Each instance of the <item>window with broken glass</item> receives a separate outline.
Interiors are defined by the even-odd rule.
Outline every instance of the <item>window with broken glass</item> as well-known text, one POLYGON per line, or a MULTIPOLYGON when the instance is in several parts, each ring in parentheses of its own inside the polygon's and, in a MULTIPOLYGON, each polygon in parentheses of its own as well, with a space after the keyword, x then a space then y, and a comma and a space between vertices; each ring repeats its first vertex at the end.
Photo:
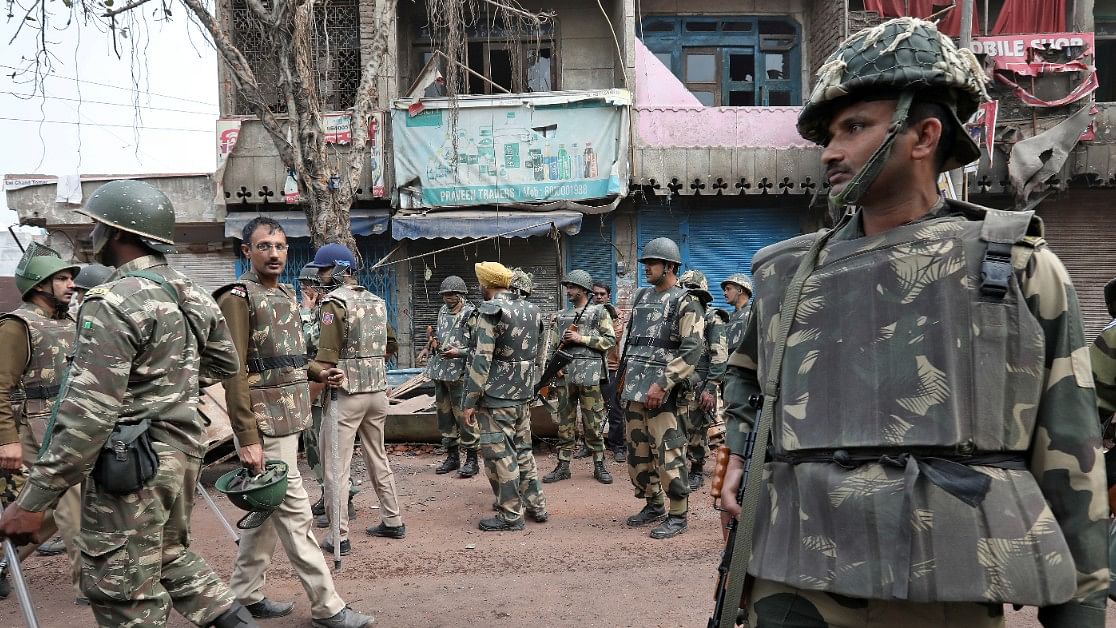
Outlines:
MULTIPOLYGON (((478 23, 468 29, 468 42, 460 59, 469 69, 460 73, 464 85, 457 91, 461 94, 494 94, 555 91, 559 89, 558 47, 552 29, 548 28, 535 36, 478 23)), ((418 76, 435 55, 437 48, 431 43, 421 43, 415 47, 413 75, 418 76)), ((445 89, 439 82, 427 86, 423 95, 427 97, 445 96, 445 89)), ((439 41, 426 26, 419 30, 418 42, 439 41)), ((448 75, 445 70, 446 58, 441 57, 434 62, 443 76, 448 75)))
POLYGON ((794 19, 771 17, 652 16, 642 20, 640 38, 652 53, 681 80, 700 102, 707 106, 784 106, 801 104, 801 29, 794 19))

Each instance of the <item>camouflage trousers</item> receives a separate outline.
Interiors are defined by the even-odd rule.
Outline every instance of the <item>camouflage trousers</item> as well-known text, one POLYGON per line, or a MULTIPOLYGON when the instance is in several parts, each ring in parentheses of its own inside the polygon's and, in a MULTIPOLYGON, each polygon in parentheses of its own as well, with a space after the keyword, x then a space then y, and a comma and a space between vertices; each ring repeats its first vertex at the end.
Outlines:
POLYGON ((496 498, 498 517, 506 521, 517 521, 523 517, 525 507, 530 512, 545 511, 545 502, 532 449, 532 438, 530 422, 530 404, 525 402, 517 406, 494 408, 479 406, 476 411, 480 432, 480 452, 484 459, 485 472, 496 498))
MULTIPOLYGON (((302 432, 303 445, 308 465, 320 489, 324 488, 324 470, 320 450, 320 435, 323 412, 322 406, 315 403, 312 407, 312 427, 302 432)), ((359 493, 359 489, 350 478, 349 487, 349 499, 359 493)))
POLYGON ((646 500, 650 504, 664 504, 664 495, 670 499, 670 513, 678 515, 688 511, 688 478, 685 460, 686 432, 674 406, 668 403, 655 410, 648 409, 640 402, 628 402, 625 409, 625 437, 627 448, 627 461, 630 478, 635 490, 635 495, 646 500))
POLYGON ((86 482, 81 532, 78 541, 82 557, 82 588, 89 600, 98 625, 115 627, 166 626, 171 607, 195 625, 203 626, 213 621, 233 603, 234 598, 229 589, 206 564, 202 558, 190 550, 190 519, 195 489, 202 462, 160 442, 153 442, 159 461, 158 473, 140 491, 126 495, 113 495, 99 491, 93 482, 86 482))
MULTIPOLYGON (((81 555, 76 542, 81 526, 82 486, 79 484, 71 487, 65 492, 55 508, 48 510, 38 534, 40 538, 49 539, 56 533, 61 536, 70 565, 71 584, 77 596, 81 596, 81 555)), ((22 450, 23 465, 28 469, 34 465, 46 425, 46 419, 34 419, 19 426, 19 433, 22 450)), ((37 547, 34 543, 20 547, 19 551, 21 564, 37 547)))
POLYGON ((604 443, 602 429, 602 422, 605 416, 605 405, 600 386, 585 386, 573 384, 557 385, 558 423, 558 454, 559 460, 571 461, 576 443, 577 431, 577 409, 580 405, 582 421, 584 428, 583 437, 586 445, 593 454, 594 461, 603 459, 604 443))
POLYGON ((708 435, 708 429, 712 424, 712 418, 702 408, 700 404, 700 392, 689 394, 687 401, 684 421, 687 434, 687 448, 686 459, 701 466, 709 455, 710 447, 708 435))
POLYGON ((892 628, 900 625, 906 628, 1000 628, 1004 626, 1004 605, 970 602, 932 603, 920 603, 892 600, 869 600, 838 595, 825 592, 799 589, 780 583, 764 580, 758 580, 754 583, 748 606, 749 626, 756 628, 892 628))
POLYGON ((443 447, 459 447, 469 450, 478 448, 479 428, 475 419, 471 423, 464 420, 462 404, 464 391, 464 380, 450 381, 434 380, 437 419, 443 447))

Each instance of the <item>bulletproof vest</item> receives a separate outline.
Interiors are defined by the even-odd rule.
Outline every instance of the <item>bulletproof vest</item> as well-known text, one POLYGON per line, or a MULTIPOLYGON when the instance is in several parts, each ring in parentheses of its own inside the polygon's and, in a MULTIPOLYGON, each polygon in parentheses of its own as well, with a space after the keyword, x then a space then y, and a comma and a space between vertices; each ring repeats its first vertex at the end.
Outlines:
POLYGON ((747 317, 750 311, 751 303, 749 300, 749 304, 739 311, 733 310, 728 313, 728 319, 726 331, 726 341, 730 355, 739 345, 742 340, 745 330, 747 317))
POLYGON ((493 361, 485 389, 486 396, 504 400, 525 401, 531 398, 535 376, 535 362, 541 339, 541 314, 537 307, 525 298, 512 300, 506 293, 498 293, 494 298, 483 303, 478 308, 483 316, 499 316, 495 326, 493 361))
MULTIPOLYGON (((788 334, 771 429, 771 443, 749 572, 758 577, 859 598, 910 600, 914 602, 969 601, 1047 606, 1068 600, 1077 585, 1073 558, 1033 475, 1027 468, 1031 442, 1045 438, 1035 428, 1038 406, 1043 401, 1045 365, 1044 331, 1028 307, 1019 278, 1042 240, 1027 231, 1031 213, 996 212, 950 201, 953 213, 915 222, 869 237, 840 237, 853 232, 848 223, 822 249, 815 269, 808 275, 788 334)), ((763 250, 754 257, 759 382, 769 380, 785 293, 813 236, 805 236, 763 250)))
POLYGON ((430 353, 427 371, 429 377, 434 380, 441 381, 457 381, 463 379, 465 373, 466 361, 464 354, 468 349, 471 341, 468 329, 468 321, 475 309, 472 304, 466 302, 458 313, 454 314, 449 306, 443 305, 439 312, 435 336, 438 342, 438 350, 430 353), (463 356, 456 358, 446 358, 441 356, 439 352, 450 347, 455 347, 463 351, 463 356))
POLYGON ((693 382, 699 383, 705 380, 709 372, 712 356, 711 352, 712 344, 719 334, 723 334, 727 319, 726 313, 722 310, 710 307, 705 313, 704 350, 695 367, 693 382))
POLYGON ((11 395, 14 416, 26 419, 43 418, 49 414, 59 391, 59 387, 76 334, 76 321, 72 318, 53 319, 44 316, 36 306, 24 302, 17 310, 3 315, 0 319, 18 319, 27 326, 29 363, 21 379, 20 387, 12 390, 11 395))
POLYGON ((336 301, 346 308, 344 342, 340 352, 338 365, 345 373, 346 380, 343 388, 350 394, 384 391, 386 387, 387 312, 384 300, 359 285, 343 285, 330 293, 325 301, 336 301))
MULTIPOLYGON (((581 344, 567 346, 563 350, 573 356, 573 361, 565 367, 566 374, 563 383, 584 386, 597 386, 604 375, 603 354, 581 344)), ((556 323, 559 341, 566 330, 575 325, 579 334, 588 335, 596 329, 605 311, 600 305, 589 303, 586 308, 572 307, 566 309, 557 314, 556 323)))
POLYGON ((650 388, 662 375, 664 368, 678 356, 681 340, 678 325, 682 299, 688 295, 685 289, 677 285, 661 292, 646 287, 638 292, 632 306, 625 349, 625 360, 624 389, 621 394, 622 401, 640 401, 650 388))
POLYGON ((264 288, 254 273, 248 272, 241 275, 239 282, 228 286, 218 292, 241 289, 247 297, 249 313, 249 333, 246 361, 250 400, 260 432, 271 437, 279 437, 299 432, 307 428, 311 422, 309 389, 306 371, 307 360, 301 319, 294 294, 286 285, 280 284, 274 289, 264 288))

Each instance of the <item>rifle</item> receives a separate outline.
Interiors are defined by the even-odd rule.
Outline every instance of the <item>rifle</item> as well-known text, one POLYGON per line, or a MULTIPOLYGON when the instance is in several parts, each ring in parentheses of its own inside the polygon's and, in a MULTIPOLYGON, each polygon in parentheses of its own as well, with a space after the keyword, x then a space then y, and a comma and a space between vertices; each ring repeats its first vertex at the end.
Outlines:
MULTIPOLYGON (((713 612, 708 621, 707 628, 717 628, 724 611, 730 567, 739 524, 738 518, 732 518, 727 527, 727 538, 718 568, 718 579, 714 593, 715 605, 713 612)), ((726 471, 731 453, 724 444, 718 451, 717 463, 711 493, 714 497, 715 508, 720 497, 726 471)), ((737 494, 737 504, 742 503, 751 464, 755 440, 755 433, 751 432, 745 441, 744 464, 743 472, 737 494)), ((739 599, 735 602, 739 608, 739 599)))
MULTIPOLYGON (((570 363, 574 356, 563 350, 568 345, 565 341, 560 339, 555 351, 554 355, 550 357, 539 380, 534 389, 534 394, 538 395, 543 388, 547 388, 552 380, 556 377, 557 373, 570 363)), ((578 331, 578 322, 590 304, 588 300, 575 318, 573 322, 565 331, 578 331)))

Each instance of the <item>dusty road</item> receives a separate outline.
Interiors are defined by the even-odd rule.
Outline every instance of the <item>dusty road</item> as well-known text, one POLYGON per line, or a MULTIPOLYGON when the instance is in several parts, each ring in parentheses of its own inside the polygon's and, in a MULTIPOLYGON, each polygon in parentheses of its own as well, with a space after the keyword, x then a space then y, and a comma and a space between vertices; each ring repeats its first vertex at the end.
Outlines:
MULTIPOLYGON (((518 626, 607 626, 611 627, 704 626, 712 605, 711 595, 721 542, 706 486, 692 500, 689 532, 672 540, 654 541, 646 537, 647 529, 628 529, 622 521, 642 505, 633 497, 624 466, 607 460, 616 481, 607 487, 592 480, 589 460, 574 460, 574 479, 544 486, 551 519, 546 525, 529 522, 524 532, 484 533, 477 530, 477 521, 490 515, 492 496, 483 474, 466 481, 432 472, 441 459, 425 448, 391 456, 407 527, 407 539, 393 540, 369 537, 362 530, 379 522, 375 493, 366 485, 356 500, 359 510, 353 525, 353 550, 335 577, 340 594, 356 609, 375 614, 378 626, 407 627, 487 625, 518 626)), ((61 557, 31 559, 25 568, 33 588, 41 626, 45 628, 92 626, 90 610, 74 605, 61 557)), ((227 580, 236 548, 201 499, 194 512, 194 548, 227 580)), ((309 604, 283 553, 278 550, 265 591, 274 600, 297 600, 295 612, 286 618, 261 622, 265 628, 285 628, 310 625, 309 604)), ((0 602, 0 626, 20 626, 22 620, 14 596, 0 602)), ((1038 627, 1030 611, 1008 613, 1010 628, 1038 627)), ((554 467, 555 455, 549 451, 537 453, 543 473, 554 467)), ((233 522, 242 513, 214 492, 223 511, 233 522)), ((207 487, 225 469, 216 467, 205 474, 207 487)), ((1109 626, 1116 626, 1116 609, 1109 608, 1109 626)), ((176 616, 169 625, 187 627, 188 623, 176 616)), ((310 487, 311 499, 317 498, 317 487, 310 487)), ((353 469, 363 469, 358 456, 353 469)))

